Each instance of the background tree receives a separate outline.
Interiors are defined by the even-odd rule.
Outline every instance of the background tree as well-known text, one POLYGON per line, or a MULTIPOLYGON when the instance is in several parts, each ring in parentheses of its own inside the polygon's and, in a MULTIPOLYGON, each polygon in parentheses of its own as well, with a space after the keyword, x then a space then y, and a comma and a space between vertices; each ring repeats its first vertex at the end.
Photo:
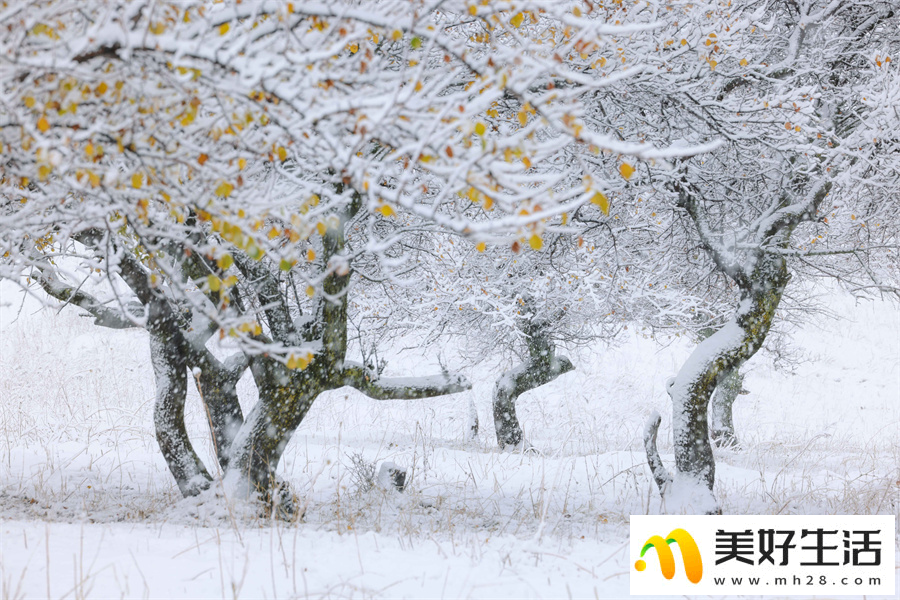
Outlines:
POLYGON ((681 137, 695 143, 716 137, 726 144, 711 155, 680 161, 676 171, 646 173, 664 204, 679 210, 716 270, 727 276, 739 290, 740 301, 733 319, 701 343, 668 387, 673 400, 677 474, 674 479, 663 469, 654 445, 659 418, 652 418, 645 438, 651 467, 662 491, 679 490, 674 496, 694 510, 717 511, 712 492, 716 470, 707 426, 707 408, 712 392, 762 346, 791 278, 833 276, 859 294, 869 289, 896 292, 896 223, 882 194, 861 199, 854 184, 865 182, 871 188, 884 186, 883 176, 860 164, 863 154, 877 154, 877 149, 860 141, 870 114, 862 106, 861 81, 865 78, 883 81, 886 72, 876 50, 896 37, 896 16, 886 3, 876 2, 837 6, 816 2, 784 4, 747 2, 719 13, 714 6, 696 5, 706 15, 681 20, 682 32, 673 31, 666 66, 676 79, 654 97, 648 88, 639 102, 659 102, 663 111, 636 110, 631 114, 657 119, 665 140, 681 137), (696 87, 683 81, 683 74, 697 70, 683 57, 698 54, 709 69, 696 87), (875 235, 862 243, 854 222, 860 212, 876 216, 875 235), (852 125, 840 117, 854 105, 852 125))

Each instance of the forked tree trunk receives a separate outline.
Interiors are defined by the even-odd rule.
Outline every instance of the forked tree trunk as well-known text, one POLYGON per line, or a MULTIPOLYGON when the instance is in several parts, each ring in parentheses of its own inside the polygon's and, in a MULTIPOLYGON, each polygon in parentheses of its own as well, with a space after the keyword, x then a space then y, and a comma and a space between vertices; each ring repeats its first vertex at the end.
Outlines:
POLYGON ((198 348, 192 347, 189 359, 189 365, 195 374, 195 382, 207 413, 207 417, 217 459, 221 468, 225 470, 228 465, 232 445, 243 423, 243 415, 238 396, 236 386, 246 367, 246 362, 241 360, 221 362, 204 347, 198 348))
MULTIPOLYGON (((350 280, 349 260, 344 253, 345 226, 361 206, 361 198, 357 197, 337 224, 330 225, 323 236, 323 259, 329 270, 323 282, 319 305, 315 312, 316 326, 309 328, 309 334, 317 336, 320 347, 305 369, 291 369, 275 358, 263 354, 250 359, 250 367, 259 392, 259 401, 249 413, 232 444, 225 477, 228 486, 245 496, 257 495, 281 517, 295 515, 293 498, 287 485, 276 477, 276 469, 287 445, 314 401, 322 392, 349 385, 370 397, 378 399, 417 399, 458 392, 472 387, 464 378, 445 375, 429 378, 382 380, 377 374, 346 361, 348 299, 350 280)), ((272 337, 286 346, 294 346, 301 341, 311 342, 293 325, 287 305, 282 299, 277 277, 262 263, 245 258, 235 260, 238 267, 255 286, 257 297, 264 309, 272 337)))
POLYGON ((527 361, 504 373, 495 385, 493 395, 493 409, 494 423, 498 444, 501 449, 509 447, 518 447, 524 443, 524 435, 516 411, 516 401, 520 395, 555 380, 558 376, 573 370, 574 366, 566 356, 558 356, 545 361, 527 361))
POLYGON ((239 492, 244 495, 259 493, 266 504, 277 503, 284 514, 290 515, 294 512, 289 490, 278 481, 275 470, 293 433, 302 421, 317 396, 325 389, 317 379, 318 371, 312 364, 307 370, 292 370, 271 358, 259 356, 252 359, 251 369, 259 391, 259 400, 248 414, 232 445, 226 477, 235 485, 242 486, 239 492))
MULTIPOLYGON (((520 447, 525 441, 524 434, 516 413, 516 401, 521 394, 551 382, 561 375, 575 369, 572 363, 566 356, 555 356, 555 344, 549 339, 546 322, 533 319, 524 324, 525 333, 529 336, 529 359, 504 373, 495 384, 493 392, 493 413, 495 430, 499 447, 503 449, 509 447, 520 447)), ((530 306, 530 302, 526 302, 526 306, 530 306)))

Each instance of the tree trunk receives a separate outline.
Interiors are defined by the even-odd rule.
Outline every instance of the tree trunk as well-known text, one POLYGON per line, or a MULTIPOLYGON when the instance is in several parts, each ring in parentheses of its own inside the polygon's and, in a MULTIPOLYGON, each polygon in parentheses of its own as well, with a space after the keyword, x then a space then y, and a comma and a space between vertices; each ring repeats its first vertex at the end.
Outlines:
POLYGON ((525 297, 522 301, 524 308, 524 317, 519 323, 519 327, 527 337, 529 355, 528 360, 504 373, 496 382, 493 393, 493 411, 495 430, 500 448, 517 447, 524 443, 524 435, 516 413, 516 401, 520 395, 552 381, 561 375, 575 369, 570 360, 564 356, 556 357, 555 344, 549 336, 549 322, 544 318, 537 317, 532 297, 525 297))
POLYGON ((276 469, 282 455, 293 433, 302 421, 317 396, 326 389, 321 383, 318 370, 312 364, 305 370, 292 370, 271 358, 259 356, 251 359, 251 370, 259 392, 259 400, 249 413, 232 444, 226 478, 239 487, 239 493, 246 495, 258 494, 266 504, 278 503, 281 511, 287 515, 294 514, 289 490, 277 480, 276 469))
MULTIPOLYGON (((738 442, 734 428, 732 415, 734 402, 739 394, 745 393, 742 389, 744 377, 739 368, 728 372, 720 384, 713 393, 710 402, 710 419, 711 437, 718 447, 737 446, 738 442)), ((701 341, 714 334, 716 330, 710 326, 700 330, 699 334, 701 341)))
POLYGON ((480 425, 479 424, 478 412, 473 399, 469 398, 467 409, 465 435, 467 441, 473 441, 477 439, 480 425))
POLYGON ((164 339, 152 333, 150 337, 151 358, 156 380, 157 394, 154 412, 154 421, 157 440, 165 460, 181 492, 185 497, 196 495, 208 487, 212 479, 190 442, 184 423, 184 409, 187 391, 187 365, 181 334, 176 332, 164 339))
POLYGON ((522 394, 552 381, 560 375, 575 369, 570 360, 564 356, 557 357, 551 356, 549 360, 529 360, 504 373, 495 384, 493 395, 493 408, 494 422, 498 443, 501 449, 520 446, 524 440, 523 432, 516 413, 516 400, 522 394))
POLYGON ((214 443, 217 460, 223 470, 227 469, 232 445, 243 423, 243 415, 236 389, 237 382, 241 378, 247 361, 242 361, 238 364, 221 363, 204 347, 200 350, 192 348, 190 358, 192 368, 199 369, 199 373, 195 372, 195 382, 206 409, 211 433, 214 443))
MULTIPOLYGON (((715 480, 715 462, 709 432, 707 411, 712 393, 730 373, 736 371, 761 347, 768 332, 785 287, 790 277, 783 259, 769 255, 758 256, 756 265, 749 279, 750 285, 742 286, 742 299, 736 314, 725 326, 699 344, 672 382, 668 390, 673 402, 673 429, 677 472, 669 491, 675 488, 680 489, 677 495, 683 506, 674 510, 713 513, 718 512, 719 508, 712 492, 715 480)), ((654 474, 656 481, 663 480, 654 474)), ((651 460, 651 470, 655 467, 651 460)))
POLYGON ((718 447, 735 447, 739 445, 738 439, 735 433, 733 421, 733 405, 738 396, 743 392, 743 383, 744 377, 740 370, 731 370, 723 379, 713 394, 711 401, 711 437, 718 447))

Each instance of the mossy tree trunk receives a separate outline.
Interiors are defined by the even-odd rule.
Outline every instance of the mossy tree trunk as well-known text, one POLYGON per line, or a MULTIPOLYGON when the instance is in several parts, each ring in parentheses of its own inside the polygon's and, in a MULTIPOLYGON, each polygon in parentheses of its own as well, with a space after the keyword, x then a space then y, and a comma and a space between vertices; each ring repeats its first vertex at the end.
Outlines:
MULTIPOLYGON (((87 293, 66 285, 44 273, 38 279, 48 294, 64 302, 78 306, 94 316, 96 324, 110 328, 131 328, 142 320, 150 336, 151 360, 157 387, 154 409, 154 422, 157 440, 166 463, 183 495, 195 495, 208 486, 212 478, 194 449, 187 432, 184 417, 189 371, 195 374, 195 379, 209 417, 211 432, 219 461, 223 468, 227 465, 229 448, 243 419, 235 385, 246 369, 247 360, 241 353, 222 363, 204 345, 214 330, 193 331, 189 324, 192 320, 189 315, 183 314, 148 282, 149 273, 136 257, 124 250, 119 255, 119 273, 140 301, 119 310, 105 306, 87 293)), ((88 230, 77 238, 87 246, 98 249, 103 238, 102 232, 88 230)), ((180 267, 188 273, 199 263, 186 255, 180 267)))
MULTIPOLYGON (((228 475, 244 485, 247 493, 258 493, 265 502, 278 502, 282 513, 291 514, 293 510, 289 489, 276 477, 276 470, 287 444, 318 396, 323 392, 350 385, 369 397, 382 400, 426 398, 468 390, 472 387, 463 377, 442 375, 411 380, 382 378, 374 371, 346 360, 348 306, 351 278, 349 259, 345 251, 345 229, 361 206, 358 197, 338 223, 332 223, 323 236, 323 263, 327 271, 315 316, 315 324, 300 330, 286 317, 286 296, 276 300, 277 285, 273 285, 274 271, 266 271, 266 263, 235 259, 238 267, 254 282, 261 305, 270 307, 266 312, 270 332, 273 339, 287 347, 313 342, 318 348, 309 364, 302 368, 288 368, 282 359, 263 355, 250 357, 250 369, 259 390, 259 401, 249 413, 232 446, 228 475), (279 302, 284 310, 272 305, 279 302)), ((270 342, 263 335, 259 341, 270 342)))
MULTIPOLYGON (((738 447, 738 440, 735 431, 733 420, 733 407, 738 395, 748 393, 743 389, 744 375, 740 369, 730 371, 722 378, 722 382, 715 390, 710 401, 710 434, 713 441, 720 447, 738 447)), ((700 330, 701 340, 710 337, 716 330, 710 327, 700 330)))
POLYGON ((523 323, 522 327, 528 338, 529 359, 506 372, 496 382, 493 392, 493 413, 495 430, 499 447, 503 449, 509 447, 521 447, 525 442, 524 434, 516 413, 516 401, 521 394, 551 382, 561 375, 575 369, 568 357, 555 355, 555 345, 549 336, 548 323, 533 314, 532 303, 526 301, 524 305, 529 309, 528 320, 523 323))
POLYGON ((738 447, 739 443, 733 421, 733 405, 739 395, 746 393, 743 389, 744 374, 739 370, 734 370, 725 375, 721 383, 713 394, 711 401, 711 410, 710 419, 712 440, 720 447, 738 447))
POLYGON ((696 227, 701 240, 718 268, 730 277, 742 292, 735 316, 720 329, 700 343, 668 386, 668 391, 673 403, 673 428, 676 469, 675 478, 666 472, 655 446, 656 431, 660 420, 651 418, 644 436, 649 466, 664 498, 672 485, 679 486, 678 497, 690 503, 679 510, 714 513, 720 510, 713 494, 715 479, 715 461, 708 425, 708 408, 713 391, 760 349, 768 333, 790 276, 782 250, 787 247, 791 234, 799 222, 811 219, 830 189, 830 183, 821 182, 814 193, 792 204, 786 194, 774 202, 770 212, 734 237, 756 241, 744 255, 722 244, 723 237, 711 231, 698 191, 679 186, 679 205, 687 210, 696 227))

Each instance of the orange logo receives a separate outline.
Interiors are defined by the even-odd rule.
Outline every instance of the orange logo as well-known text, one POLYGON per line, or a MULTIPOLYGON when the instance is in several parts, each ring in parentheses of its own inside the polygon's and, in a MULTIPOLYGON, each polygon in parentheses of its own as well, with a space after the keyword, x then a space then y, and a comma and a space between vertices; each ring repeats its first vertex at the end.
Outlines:
MULTIPOLYGON (((675 562, 673 553, 669 545, 674 542, 678 544, 682 555, 688 580, 695 584, 702 579, 702 561, 698 547, 692 536, 683 529, 679 528, 671 531, 665 539, 657 535, 650 537, 645 544, 641 552, 641 558, 651 547, 656 548, 662 573, 666 579, 672 579, 675 574, 675 562)), ((644 560, 640 559, 635 562, 636 571, 644 571, 647 565, 644 560)))

